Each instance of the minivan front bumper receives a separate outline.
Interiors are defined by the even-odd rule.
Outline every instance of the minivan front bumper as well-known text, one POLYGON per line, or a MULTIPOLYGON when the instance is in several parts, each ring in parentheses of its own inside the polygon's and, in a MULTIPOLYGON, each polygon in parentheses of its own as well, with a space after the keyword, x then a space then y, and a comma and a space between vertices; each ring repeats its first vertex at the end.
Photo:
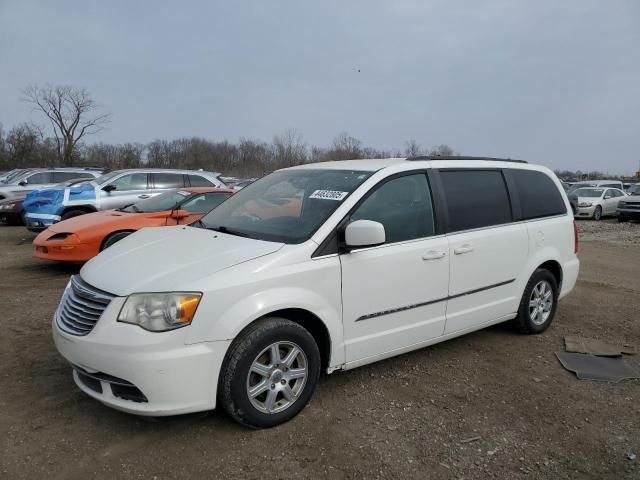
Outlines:
POLYGON ((183 332, 177 331, 157 333, 147 332, 136 326, 125 324, 99 325, 104 319, 100 319, 94 330, 85 336, 70 335, 60 329, 54 317, 52 328, 55 345, 62 356, 73 365, 74 372, 73 376, 77 385, 83 392, 110 407, 130 413, 147 416, 166 416, 214 409, 216 405, 216 396, 218 376, 229 341, 206 342, 185 346, 183 332), (122 339, 122 335, 129 339, 125 342, 111 342, 116 336, 122 339))

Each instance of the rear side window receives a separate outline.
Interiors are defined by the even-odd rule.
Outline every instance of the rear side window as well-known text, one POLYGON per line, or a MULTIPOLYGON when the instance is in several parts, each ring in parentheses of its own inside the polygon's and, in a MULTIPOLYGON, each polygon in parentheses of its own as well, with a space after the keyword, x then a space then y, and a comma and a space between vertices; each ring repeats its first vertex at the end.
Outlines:
POLYGON ((550 216, 565 214, 567 210, 564 200, 558 188, 551 178, 542 172, 527 170, 518 170, 514 169, 509 171, 515 183, 519 198, 522 218, 524 220, 533 219, 550 216))
POLYGON ((189 182, 191 187, 215 187, 214 183, 207 179, 198 175, 188 175, 189 182))
POLYGON ((427 237, 433 235, 435 231, 434 218, 430 192, 425 174, 416 174, 404 176, 390 180, 375 190, 358 208, 351 216, 351 220, 371 220, 381 223, 385 227, 386 243, 391 243, 427 237))
POLYGON ((173 188, 184 188, 184 177, 182 174, 166 173, 152 173, 154 188, 158 189, 173 188))
POLYGON ((485 170, 441 170, 440 174, 446 198, 449 221, 449 232, 453 232, 504 224, 512 221, 511 207, 505 182, 501 171, 485 170))

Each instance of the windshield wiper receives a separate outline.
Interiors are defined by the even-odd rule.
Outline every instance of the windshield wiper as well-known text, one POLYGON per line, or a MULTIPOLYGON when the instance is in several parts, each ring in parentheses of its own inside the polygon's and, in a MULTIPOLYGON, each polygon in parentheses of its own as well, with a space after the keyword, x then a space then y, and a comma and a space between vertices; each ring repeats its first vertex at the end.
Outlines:
POLYGON ((247 238, 252 238, 249 234, 235 230, 229 228, 225 226, 220 226, 216 227, 206 227, 210 230, 217 231, 219 232, 237 236, 247 238))

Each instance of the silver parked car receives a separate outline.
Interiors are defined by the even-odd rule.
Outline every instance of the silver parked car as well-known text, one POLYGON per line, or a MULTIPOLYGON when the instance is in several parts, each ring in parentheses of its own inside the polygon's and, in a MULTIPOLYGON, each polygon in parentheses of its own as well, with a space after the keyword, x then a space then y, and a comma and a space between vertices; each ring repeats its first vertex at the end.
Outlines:
POLYGON ((0 199, 11 198, 20 193, 34 191, 32 190, 47 188, 72 179, 83 178, 93 179, 102 175, 103 170, 94 168, 84 168, 80 167, 74 168, 36 168, 28 169, 8 177, 4 182, 0 183, 0 199))
POLYGON ((218 174, 203 171, 165 169, 131 169, 113 171, 85 184, 77 186, 39 190, 28 194, 23 205, 27 227, 30 231, 40 231, 59 221, 97 211, 119 208, 159 194, 168 190, 189 187, 225 187, 224 183, 218 178, 218 174))

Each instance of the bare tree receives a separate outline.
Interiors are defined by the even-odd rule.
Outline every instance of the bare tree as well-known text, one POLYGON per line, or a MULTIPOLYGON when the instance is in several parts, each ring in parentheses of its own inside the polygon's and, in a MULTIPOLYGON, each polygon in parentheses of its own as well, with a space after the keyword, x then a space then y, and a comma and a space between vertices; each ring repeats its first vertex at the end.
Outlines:
POLYGON ((404 154, 408 157, 413 157, 418 156, 422 154, 422 149, 415 139, 411 139, 406 142, 405 147, 404 154))
POLYGON ((430 150, 429 155, 449 156, 458 154, 454 150, 454 149, 445 144, 443 144, 436 146, 432 147, 431 152, 430 150))
POLYGON ((307 152, 307 147, 303 139, 301 132, 296 129, 291 128, 278 135, 274 135, 272 144, 273 152, 273 159, 278 167, 283 166, 288 167, 300 164, 306 162, 307 152))
POLYGON ((335 137, 331 147, 327 152, 328 159, 335 160, 345 160, 362 158, 362 142, 358 139, 345 132, 342 132, 335 137))
POLYGON ((6 138, 6 149, 12 165, 21 166, 38 166, 41 160, 40 155, 42 139, 42 133, 38 127, 32 124, 23 123, 13 127, 9 132, 6 138))
POLYGON ((43 112, 52 125, 57 145, 59 160, 65 165, 72 166, 75 147, 84 136, 98 133, 104 129, 109 120, 109 114, 98 112, 99 106, 91 97, 86 89, 67 85, 38 87, 34 85, 24 88, 22 100, 33 105, 34 109, 43 112))

